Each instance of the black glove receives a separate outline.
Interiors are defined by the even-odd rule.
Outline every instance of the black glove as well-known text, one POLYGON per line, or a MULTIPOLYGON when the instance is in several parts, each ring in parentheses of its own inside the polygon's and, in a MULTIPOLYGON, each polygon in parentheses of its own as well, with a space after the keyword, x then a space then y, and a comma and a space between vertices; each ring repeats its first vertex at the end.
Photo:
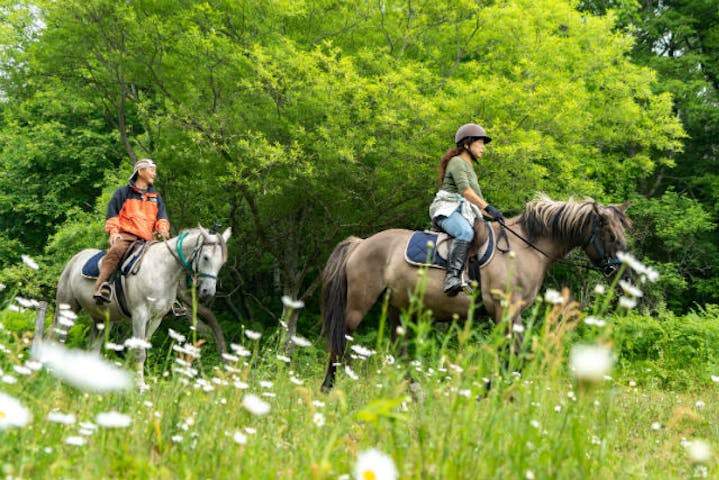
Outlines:
POLYGON ((491 215, 493 218, 501 223, 505 223, 505 218, 501 212, 496 208, 491 205, 488 204, 484 209, 487 213, 491 215))

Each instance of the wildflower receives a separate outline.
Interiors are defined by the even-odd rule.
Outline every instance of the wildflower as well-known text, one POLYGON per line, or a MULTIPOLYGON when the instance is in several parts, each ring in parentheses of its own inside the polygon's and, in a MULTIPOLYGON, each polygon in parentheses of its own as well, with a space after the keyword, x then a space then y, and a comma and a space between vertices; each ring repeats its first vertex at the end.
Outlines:
POLYGON ((86 439, 80 436, 69 436, 65 439, 65 443, 69 445, 78 446, 83 446, 87 443, 86 439))
POLYGON ((525 327, 521 324, 520 323, 516 323, 512 325, 512 331, 516 333, 522 333, 525 331, 525 327))
POLYGON ((360 345, 352 345, 350 348, 361 357, 363 358, 367 358, 371 356, 376 353, 376 352, 360 345))
POLYGON ((257 340, 261 337, 261 333, 251 330, 247 329, 246 331, 245 329, 245 334, 249 339, 253 340, 257 340))
POLYGON ((625 308, 630 309, 634 308, 637 304, 636 300, 628 297, 623 296, 619 298, 619 306, 625 308))
POLYGON ((584 324, 600 327, 600 328, 606 326, 606 321, 603 320, 593 316, 587 316, 584 320, 584 324))
POLYGON ((388 365, 392 365, 395 363, 395 359, 393 355, 389 354, 386 354, 384 360, 384 364, 388 365))
POLYGON ((290 379, 291 382, 297 385, 303 385, 304 382, 296 377, 295 376, 291 376, 290 379))
POLYGON ((31 417, 30 413, 19 401, 12 397, 1 392, 0 393, 0 430, 4 430, 10 427, 23 427, 30 421, 31 417))
POLYGON ((318 408, 322 408, 325 406, 325 402, 324 402, 317 400, 313 400, 312 402, 313 406, 317 407, 318 408))
POLYGON ((268 389, 269 389, 273 388, 274 384, 272 381, 268 381, 264 380, 259 382, 261 387, 268 389))
POLYGON ((181 443, 183 440, 183 436, 181 435, 174 435, 171 437, 171 441, 174 443, 181 443))
POLYGON ((525 473, 525 479, 528 480, 534 480, 535 478, 535 476, 532 470, 527 470, 525 473))
POLYGON ((545 293, 544 298, 545 302, 553 304, 559 304, 563 303, 563 298, 560 292, 556 290, 552 289, 547 289, 545 293))
POLYGON ((264 415, 270 412, 270 405, 257 396, 253 394, 245 394, 242 401, 242 406, 252 414, 255 415, 264 415))
POLYGON ((640 289, 628 282, 620 279, 619 284, 626 294, 632 297, 637 298, 642 297, 643 293, 640 289))
POLYGON ((661 424, 658 422, 653 422, 651 425, 651 429, 656 431, 661 430, 661 424))
POLYGON ((719 376, 711 375, 711 380, 716 383, 719 383, 719 376))
POLYGON ((106 412, 97 414, 96 419, 95 419, 98 425, 110 428, 124 428, 128 427, 131 423, 131 419, 128 415, 120 413, 116 411, 106 412))
POLYGON ((325 418, 323 414, 319 412, 318 412, 313 415, 313 423, 319 428, 321 428, 325 423, 325 418))
POLYGON ((39 265, 29 256, 24 254, 20 256, 22 260, 25 265, 34 270, 39 270, 39 265))
POLYGON ((300 300, 294 300, 290 297, 286 295, 281 298, 283 304, 285 308, 295 310, 302 309, 304 306, 304 302, 300 300))
POLYGON ((365 480, 369 479, 382 480, 394 480, 398 478, 398 473, 394 463, 391 457, 376 449, 370 449, 360 453, 355 464, 354 475, 357 480, 365 480))
POLYGON ((695 403, 695 407, 700 409, 705 407, 705 402, 700 400, 695 403))
POLYGON ((7 384, 16 384, 18 379, 11 375, 7 374, 3 374, 0 378, 0 381, 7 384))
POLYGON ((359 379, 358 375, 347 365, 345 365, 345 372, 351 379, 356 381, 357 380, 359 379))
POLYGON ((594 382, 598 382, 602 380, 605 374, 609 372, 613 364, 613 360, 610 349, 602 346, 580 345, 575 345, 570 352, 570 366, 575 376, 581 381, 594 382))
POLYGON ((284 355, 277 354, 276 357, 279 360, 285 363, 290 363, 291 361, 292 360, 288 357, 284 355))
POLYGON ((13 370, 17 373, 21 375, 30 375, 32 372, 32 370, 26 366, 13 365, 13 370))
POLYGON ((296 345, 302 347, 307 347, 311 346, 311 342, 308 340, 300 336, 294 335, 292 336, 291 337, 291 341, 296 345))
POLYGON ((27 299, 23 297, 17 296, 15 300, 21 307, 26 308, 34 308, 38 306, 39 306, 39 304, 36 300, 32 299, 27 299))
POLYGON ((103 359, 95 353, 78 350, 67 349, 59 344, 45 342, 37 352, 37 360, 44 364, 52 374, 79 389, 99 392, 128 389, 132 383, 129 373, 103 359))
POLYGON ((247 443, 248 437, 244 434, 238 431, 233 434, 233 439, 237 444, 244 445, 247 443))
POLYGON ((689 442, 686 446, 688 455, 691 461, 695 463, 707 463, 711 459, 712 455, 711 447, 704 440, 698 439, 689 442))
POLYGON ((60 412, 56 411, 50 411, 47 416, 47 420, 51 422, 69 425, 73 424, 77 421, 75 415, 71 414, 64 414, 60 412))
POLYGON ((186 341, 186 337, 170 328, 169 327, 168 332, 169 336, 173 339, 180 343, 184 343, 186 341))
POLYGON ((149 342, 143 339, 135 337, 131 337, 124 342, 124 347, 131 349, 135 348, 136 349, 149 349, 153 346, 149 342))
POLYGON ((399 336, 403 336, 407 333, 406 332, 405 328, 401 326, 397 326, 396 329, 396 334, 399 336))
POLYGON ((245 357, 251 356, 251 352, 243 346, 238 344, 231 343, 230 346, 231 348, 238 356, 245 357))
POLYGON ((239 357, 237 356, 226 353, 222 353, 221 357, 222 355, 223 360, 229 361, 234 363, 239 361, 239 357))

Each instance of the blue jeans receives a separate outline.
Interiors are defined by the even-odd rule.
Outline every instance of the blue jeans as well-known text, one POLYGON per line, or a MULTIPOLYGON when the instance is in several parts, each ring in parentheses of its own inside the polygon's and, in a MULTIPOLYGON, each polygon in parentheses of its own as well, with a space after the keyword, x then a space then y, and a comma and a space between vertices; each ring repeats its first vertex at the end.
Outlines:
POLYGON ((443 216, 437 217, 436 223, 447 233, 451 236, 459 240, 464 240, 470 242, 474 236, 474 231, 467 219, 462 216, 460 212, 461 206, 448 217, 443 216))

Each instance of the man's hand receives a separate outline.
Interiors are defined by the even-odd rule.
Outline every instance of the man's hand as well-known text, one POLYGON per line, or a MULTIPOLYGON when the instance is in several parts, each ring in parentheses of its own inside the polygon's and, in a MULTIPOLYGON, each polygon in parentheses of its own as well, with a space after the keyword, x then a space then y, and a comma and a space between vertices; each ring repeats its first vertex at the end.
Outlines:
POLYGON ((122 238, 121 234, 117 233, 114 233, 110 235, 109 239, 109 243, 111 247, 115 245, 116 242, 122 240, 122 238))
POLYGON ((158 234, 164 239, 162 240, 168 240, 169 238, 169 232, 167 229, 163 229, 159 231, 158 230, 158 234))

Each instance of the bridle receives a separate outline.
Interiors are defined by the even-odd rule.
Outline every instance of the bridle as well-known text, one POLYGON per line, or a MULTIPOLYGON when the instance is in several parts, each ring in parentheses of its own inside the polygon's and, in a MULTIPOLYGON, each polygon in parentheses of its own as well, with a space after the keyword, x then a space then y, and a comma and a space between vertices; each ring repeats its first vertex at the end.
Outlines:
POLYGON ((174 252, 166 242, 164 242, 172 255, 182 266, 185 270, 187 274, 187 285, 189 286, 193 284, 197 278, 209 278, 217 281, 217 276, 209 273, 199 271, 199 264, 200 254, 203 248, 207 246, 214 246, 219 244, 216 242, 205 242, 205 235, 199 234, 191 255, 189 261, 185 258, 182 244, 190 232, 183 232, 178 237, 174 252))
POLYGON ((594 247, 598 257, 590 260, 597 269, 602 271, 606 274, 611 274, 622 263, 620 259, 606 254, 598 239, 598 234, 599 228, 604 226, 605 222, 595 218, 593 221, 591 236, 580 246, 585 249, 590 244, 594 247))
MULTIPOLYGON (((597 218, 594 218, 590 237, 579 245, 583 248, 592 243, 599 257, 591 259, 591 265, 583 261, 579 261, 572 259, 561 258, 552 256, 546 253, 520 234, 508 226, 504 221, 498 220, 502 228, 505 229, 524 242, 528 246, 554 262, 562 263, 586 269, 600 271, 607 275, 611 275, 622 262, 618 258, 607 255, 599 242, 598 235, 599 227, 604 225, 604 222, 597 218)), ((503 253, 507 253, 509 249, 508 241, 506 239, 506 234, 503 234, 508 245, 506 249, 497 248, 503 253)))

